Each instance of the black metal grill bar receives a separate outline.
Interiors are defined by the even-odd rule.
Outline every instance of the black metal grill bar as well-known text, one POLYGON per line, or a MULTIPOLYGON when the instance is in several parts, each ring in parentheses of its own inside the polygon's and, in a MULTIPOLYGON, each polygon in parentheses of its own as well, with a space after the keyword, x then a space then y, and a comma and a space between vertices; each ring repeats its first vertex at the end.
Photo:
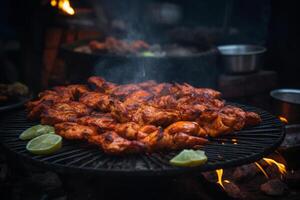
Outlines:
POLYGON ((66 157, 64 157, 57 159, 54 161, 52 162, 55 163, 60 163, 60 162, 75 158, 76 158, 87 155, 87 154, 91 154, 88 152, 81 152, 81 153, 70 155, 66 157))
POLYGON ((82 168, 89 165, 90 164, 94 162, 96 162, 97 158, 98 160, 99 158, 100 157, 93 155, 94 157, 91 159, 81 164, 79 167, 82 168))
POLYGON ((45 161, 59 159, 62 157, 64 158, 68 158, 71 155, 77 155, 78 153, 84 151, 81 149, 71 149, 73 150, 65 151, 62 153, 55 154, 51 156, 45 156, 47 157, 43 156, 42 158, 40 158, 41 161, 45 161))

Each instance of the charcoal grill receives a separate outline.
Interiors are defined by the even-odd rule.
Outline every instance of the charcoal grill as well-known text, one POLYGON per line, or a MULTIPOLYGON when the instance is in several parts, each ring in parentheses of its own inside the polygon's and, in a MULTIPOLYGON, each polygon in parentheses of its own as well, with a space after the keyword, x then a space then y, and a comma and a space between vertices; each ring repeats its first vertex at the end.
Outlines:
POLYGON ((147 154, 116 156, 107 155, 97 148, 81 142, 67 141, 63 140, 63 148, 55 154, 47 156, 33 155, 27 152, 25 148, 27 141, 21 141, 18 137, 22 131, 31 126, 38 124, 38 122, 31 122, 26 119, 26 112, 22 110, 15 111, 8 115, 5 119, 0 122, 0 138, 4 148, 20 157, 21 159, 25 159, 40 165, 65 173, 91 172, 101 175, 172 175, 212 170, 240 165, 253 162, 269 154, 277 148, 283 140, 285 133, 284 126, 278 119, 267 112, 257 108, 236 104, 232 104, 248 111, 253 111, 259 113, 262 118, 262 123, 254 127, 249 127, 226 136, 212 139, 203 148, 208 157, 208 162, 200 167, 186 168, 171 166, 168 161, 179 152, 164 152, 147 154))

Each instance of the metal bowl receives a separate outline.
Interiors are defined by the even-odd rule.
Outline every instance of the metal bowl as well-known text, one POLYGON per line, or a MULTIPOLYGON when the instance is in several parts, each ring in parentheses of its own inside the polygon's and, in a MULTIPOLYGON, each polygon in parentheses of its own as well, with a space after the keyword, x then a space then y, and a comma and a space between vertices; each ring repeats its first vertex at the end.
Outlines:
POLYGON ((300 90, 296 89, 278 89, 277 90, 273 90, 270 94, 273 98, 273 106, 275 113, 276 114, 285 117, 289 122, 290 123, 300 123, 300 90))
POLYGON ((257 71, 262 67, 263 63, 263 55, 266 50, 266 48, 261 46, 251 45, 223 45, 225 46, 220 46, 219 45, 218 50, 221 56, 221 61, 226 73, 231 74, 241 74, 252 73, 257 71))

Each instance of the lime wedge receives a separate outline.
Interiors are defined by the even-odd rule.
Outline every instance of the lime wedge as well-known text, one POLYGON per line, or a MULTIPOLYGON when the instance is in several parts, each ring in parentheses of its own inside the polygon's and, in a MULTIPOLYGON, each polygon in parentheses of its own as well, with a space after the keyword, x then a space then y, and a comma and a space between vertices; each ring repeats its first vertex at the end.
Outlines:
POLYGON ((204 151, 198 150, 184 150, 180 152, 180 153, 170 160, 170 164, 174 165, 175 166, 188 167, 192 167, 201 165, 205 163, 206 163, 207 159, 207 156, 206 156, 204 151))
POLYGON ((39 136, 31 140, 27 143, 26 149, 30 152, 34 154, 40 155, 44 155, 53 153, 60 149, 62 145, 62 137, 58 135, 52 134, 45 134, 40 136, 39 136))
POLYGON ((142 53, 142 56, 147 57, 154 57, 155 56, 153 52, 149 51, 146 51, 142 53))
POLYGON ((54 127, 46 125, 36 125, 27 129, 23 132, 22 133, 19 137, 21 140, 27 140, 32 139, 38 136, 45 134, 54 134, 55 132, 54 127))

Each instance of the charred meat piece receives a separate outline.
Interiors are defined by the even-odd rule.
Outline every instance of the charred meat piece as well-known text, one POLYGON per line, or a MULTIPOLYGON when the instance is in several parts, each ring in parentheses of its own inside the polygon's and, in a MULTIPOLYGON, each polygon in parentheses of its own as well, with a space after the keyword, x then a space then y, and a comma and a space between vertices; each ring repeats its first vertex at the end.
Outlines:
POLYGON ((91 126, 86 126, 71 122, 65 122, 61 123, 55 124, 55 131, 56 133, 64 138, 74 140, 80 140, 84 139, 86 135, 92 136, 93 135, 98 135, 97 130, 97 129, 91 126))
POLYGON ((147 136, 141 140, 146 146, 148 151, 152 152, 156 150, 173 150, 187 148, 194 148, 200 146, 202 146, 208 142, 208 140, 204 138, 200 137, 193 136, 183 133, 180 132, 173 135, 171 135, 165 132, 161 129, 158 129, 147 136))
POLYGON ((91 111, 88 107, 81 103, 73 101, 69 102, 63 103, 58 103, 53 105, 46 108, 41 115, 41 120, 42 124, 46 124, 51 125, 62 122, 66 122, 68 121, 73 122, 79 117, 83 116, 88 115, 91 111))
POLYGON ((79 102, 80 102, 86 105, 91 108, 100 110, 101 111, 106 112, 110 110, 111 101, 111 97, 109 95, 97 92, 88 92, 86 93, 85 93, 80 97, 79 102))
POLYGON ((97 76, 93 76, 88 79, 88 81, 89 85, 95 90, 99 92, 100 92, 104 93, 109 91, 116 87, 116 85, 110 82, 104 81, 106 80, 101 77, 97 76))
POLYGON ((170 95, 170 93, 172 88, 172 84, 166 83, 162 83, 155 85, 149 88, 148 90, 154 94, 156 96, 161 96, 170 95))
POLYGON ((117 124, 115 128, 115 132, 119 134, 121 136, 127 139, 132 140, 139 140, 146 137, 146 136, 155 131, 158 130, 158 127, 151 125, 146 125, 142 126, 136 123, 132 122, 126 122, 128 123, 117 124))
POLYGON ((152 106, 146 105, 142 105, 134 114, 132 117, 132 119, 133 121, 143 125, 149 124, 159 126, 166 126, 172 123, 180 120, 180 114, 178 111, 171 109, 162 109, 156 108, 152 106))
POLYGON ((173 96, 169 95, 165 95, 167 96, 163 96, 157 97, 153 99, 149 102, 150 105, 155 106, 159 108, 166 109, 172 109, 176 108, 178 104, 176 99, 173 96))
POLYGON ((150 80, 136 84, 139 86, 143 89, 148 90, 150 88, 155 86, 156 85, 157 85, 156 81, 152 80, 150 80))
POLYGON ((100 132, 104 132, 108 130, 114 130, 115 126, 116 126, 116 122, 109 113, 105 114, 99 113, 94 113, 88 116, 84 116, 76 120, 77 123, 82 125, 93 126, 97 127, 100 132))
POLYGON ((136 123, 132 122, 125 122, 127 123, 117 124, 115 128, 115 132, 119 134, 121 136, 125 138, 130 140, 134 140, 138 138, 138 135, 140 127, 141 126, 136 123))
POLYGON ((88 85, 84 85, 76 84, 75 85, 71 85, 67 86, 67 90, 68 88, 71 92, 74 98, 74 99, 78 99, 84 94, 90 91, 88 87, 86 86, 88 85))
POLYGON ((141 89, 142 88, 135 84, 126 84, 124 85, 120 85, 111 90, 110 94, 113 96, 120 98, 118 99, 122 99, 124 98, 133 92, 141 89))
POLYGON ((246 114, 242 109, 236 107, 230 106, 226 106, 219 110, 207 110, 203 112, 200 116, 197 121, 201 127, 205 130, 207 134, 213 137, 216 137, 222 134, 224 134, 235 131, 235 130, 239 130, 243 128, 245 124, 246 114))
POLYGON ((111 132, 106 132, 100 135, 94 135, 90 136, 87 138, 89 142, 99 146, 105 153, 110 154, 116 154, 114 155, 122 154, 133 153, 142 152, 146 149, 145 148, 144 144, 138 141, 130 141, 119 136, 116 132, 110 131, 111 132))
POLYGON ((176 97, 191 96, 202 96, 208 98, 215 98, 217 99, 221 97, 221 93, 215 90, 207 88, 196 88, 186 83, 182 84, 175 84, 171 91, 176 97))
POLYGON ((248 126, 253 126, 258 124, 262 122, 260 121, 262 121, 260 116, 256 113, 252 112, 246 112, 246 118, 245 125, 248 126))
POLYGON ((188 135, 197 136, 201 137, 201 136, 205 137, 206 136, 206 132, 203 132, 203 131, 200 127, 198 123, 189 121, 179 121, 170 125, 166 128, 165 128, 164 132, 168 134, 173 135, 179 133, 183 133, 188 135))
POLYGON ((144 90, 138 90, 133 92, 127 96, 126 97, 124 101, 125 106, 129 109, 135 109, 140 105, 150 100, 153 96, 152 94, 144 90))
POLYGON ((28 102, 26 105, 27 110, 29 111, 28 118, 32 120, 39 119, 41 114, 44 110, 46 108, 57 103, 61 103, 68 102, 74 99, 71 93, 63 92, 59 92, 48 90, 45 91, 39 94, 39 99, 37 100, 28 102))

